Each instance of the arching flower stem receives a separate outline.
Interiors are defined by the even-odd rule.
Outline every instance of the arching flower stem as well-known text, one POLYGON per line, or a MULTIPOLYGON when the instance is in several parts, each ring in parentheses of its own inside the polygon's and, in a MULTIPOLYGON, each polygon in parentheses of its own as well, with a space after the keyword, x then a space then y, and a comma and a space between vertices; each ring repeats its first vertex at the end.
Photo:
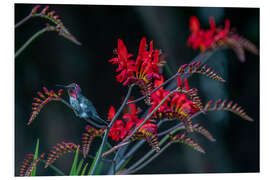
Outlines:
MULTIPOLYGON (((135 163, 126 170, 125 173, 130 174, 130 170, 131 171, 142 164, 144 161, 156 152, 155 150, 150 150, 150 151, 135 163)), ((162 138, 159 144, 160 148, 169 138, 169 135, 166 135, 166 136, 162 138)), ((182 127, 178 127, 180 128, 175 129, 169 133, 173 134, 182 129, 182 127)), ((165 149, 162 151, 161 151, 162 153, 165 149)), ((155 158, 151 159, 152 162, 153 159, 155 158)), ((156 155, 155 159, 157 157, 156 155)), ((149 161, 149 162, 147 164, 151 162, 149 161)), ((158 154, 160 154, 159 152, 158 154)))
POLYGON ((31 37, 17 50, 15 54, 15 58, 17 58, 25 49, 27 47, 36 39, 44 33, 48 31, 50 31, 48 30, 52 27, 50 26, 46 26, 46 27, 42 29, 37 32, 31 37))
POLYGON ((93 175, 97 166, 100 161, 101 156, 103 152, 105 145, 107 141, 109 132, 113 124, 118 117, 122 111, 127 102, 129 97, 130 97, 131 92, 134 85, 133 83, 129 88, 128 92, 125 98, 125 99, 120 107, 114 117, 111 121, 107 129, 106 130, 102 140, 102 142, 100 146, 100 151, 98 151, 99 154, 98 155, 94 165, 91 172, 90 171, 90 175, 93 175))

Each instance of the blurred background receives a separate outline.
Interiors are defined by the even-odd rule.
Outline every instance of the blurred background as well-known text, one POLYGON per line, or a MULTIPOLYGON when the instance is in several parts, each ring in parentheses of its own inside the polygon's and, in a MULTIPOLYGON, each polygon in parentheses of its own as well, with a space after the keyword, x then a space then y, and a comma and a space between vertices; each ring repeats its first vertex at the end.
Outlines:
MULTIPOLYGON (((47 32, 31 44, 15 61, 15 171, 15 175, 19 175, 19 168, 27 153, 34 153, 37 137, 40 139, 40 152, 48 153, 54 145, 63 141, 68 142, 80 143, 80 138, 86 124, 84 120, 76 118, 72 111, 59 102, 53 102, 46 106, 30 126, 26 125, 30 117, 33 97, 45 86, 49 89, 57 90, 56 84, 68 84, 75 82, 80 85, 84 95, 92 100, 101 117, 106 118, 110 106, 119 107, 127 91, 127 87, 123 87, 120 83, 116 82, 115 75, 116 66, 107 61, 115 56, 112 51, 117 47, 117 39, 121 38, 127 46, 129 52, 136 56, 141 38, 145 35, 148 41, 154 40, 154 48, 161 49, 167 56, 166 60, 168 65, 164 72, 165 79, 176 72, 180 65, 189 62, 198 55, 199 51, 194 50, 186 45, 189 34, 189 18, 193 15, 198 17, 203 29, 209 28, 208 18, 213 15, 217 25, 224 25, 224 19, 230 19, 232 27, 236 27, 238 33, 252 42, 259 48, 259 8, 227 8, 193 7, 108 6, 94 5, 50 5, 50 10, 55 10, 71 33, 81 42, 83 46, 78 46, 53 32, 47 32)), ((246 63, 241 63, 232 50, 226 50, 214 54, 206 63, 226 80, 225 84, 197 75, 192 76, 189 80, 190 86, 198 88, 204 104, 211 99, 216 100, 220 98, 233 100, 243 107, 256 122, 250 123, 229 112, 214 112, 201 116, 194 120, 208 129, 218 142, 213 143, 198 135, 193 138, 205 149, 206 154, 201 154, 183 144, 175 144, 170 147, 156 159, 143 169, 136 173, 141 174, 217 173, 236 172, 259 172, 259 57, 246 51, 246 63)), ((43 28, 47 21, 39 18, 33 18, 15 30, 15 46, 16 50, 37 31, 43 28)), ((15 23, 27 16, 35 5, 32 4, 15 4, 15 23)), ((73 159, 73 155, 65 155, 55 162, 55 166, 68 173, 73 159)), ((54 175, 53 171, 39 167, 37 175, 54 175)), ((138 158, 149 150, 149 146, 144 146, 134 158, 138 158)), ((132 97, 139 97, 140 93, 137 88, 132 97)), ((93 146, 91 153, 95 154, 97 147, 93 146)), ((146 107, 139 103, 140 107, 146 107)), ((65 92, 64 97, 68 100, 65 92)))

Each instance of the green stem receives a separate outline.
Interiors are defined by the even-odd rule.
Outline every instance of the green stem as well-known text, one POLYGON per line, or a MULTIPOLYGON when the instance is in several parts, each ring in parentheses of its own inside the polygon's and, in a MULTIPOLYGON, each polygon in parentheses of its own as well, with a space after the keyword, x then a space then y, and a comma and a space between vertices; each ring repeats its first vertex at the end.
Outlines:
POLYGON ((97 153, 99 153, 97 157, 97 160, 96 160, 92 170, 90 173, 90 175, 93 175, 97 166, 99 162, 104 149, 104 145, 105 145, 108 138, 108 135, 111 128, 113 124, 118 117, 122 111, 127 102, 130 95, 133 87, 134 85, 133 83, 129 88, 129 89, 124 101, 120 107, 112 120, 109 125, 105 132, 100 148, 100 151, 97 153))
POLYGON ((143 168, 156 158, 164 151, 173 143, 171 142, 170 142, 166 144, 159 152, 155 154, 150 158, 142 164, 136 168, 132 170, 128 171, 126 171, 126 173, 131 174, 138 171, 139 170, 143 168))
POLYGON ((22 20, 15 24, 15 29, 22 25, 24 23, 32 17, 32 14, 29 14, 29 15, 22 19, 22 20))
POLYGON ((145 140, 142 140, 140 141, 134 146, 132 148, 124 157, 121 161, 117 164, 115 170, 116 168, 116 173, 122 165, 125 164, 125 163, 129 158, 130 157, 145 143, 145 140))
POLYGON ((48 31, 49 27, 46 27, 40 30, 36 33, 29 39, 17 50, 15 54, 15 58, 17 58, 25 49, 27 47, 37 38, 41 35, 47 31, 48 31))
MULTIPOLYGON (((137 167, 141 165, 139 164, 141 164, 148 158, 153 154, 156 152, 156 151, 152 149, 153 150, 151 150, 139 160, 126 170, 126 173, 128 173, 137 167)), ((169 135, 165 135, 167 136, 163 137, 159 144, 160 148, 169 138, 169 135)), ((172 134, 173 134, 182 129, 181 127, 178 128, 170 132, 172 134)), ((147 162, 150 163, 150 162, 151 161, 147 162)), ((154 158, 151 160, 152 161, 154 158)))
POLYGON ((165 135, 177 128, 179 127, 184 128, 185 128, 185 127, 181 121, 180 123, 179 123, 176 125, 172 127, 171 128, 157 134, 158 137, 161 136, 165 135))

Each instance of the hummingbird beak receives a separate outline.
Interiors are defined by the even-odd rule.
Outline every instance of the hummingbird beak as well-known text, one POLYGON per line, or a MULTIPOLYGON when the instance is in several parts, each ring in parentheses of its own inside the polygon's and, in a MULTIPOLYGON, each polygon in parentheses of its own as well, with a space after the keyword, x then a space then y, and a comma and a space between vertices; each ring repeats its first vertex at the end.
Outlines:
POLYGON ((56 86, 65 88, 69 88, 68 87, 64 85, 56 84, 56 86))

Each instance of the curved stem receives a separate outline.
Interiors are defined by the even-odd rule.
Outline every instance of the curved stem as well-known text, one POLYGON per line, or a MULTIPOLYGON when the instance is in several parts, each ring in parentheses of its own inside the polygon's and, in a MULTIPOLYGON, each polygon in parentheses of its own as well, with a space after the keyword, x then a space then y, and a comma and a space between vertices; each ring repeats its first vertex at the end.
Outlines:
POLYGON ((24 23, 32 17, 32 14, 29 14, 29 15, 22 19, 22 20, 15 24, 15 29, 22 25, 24 23))
POLYGON ((115 170, 116 168, 116 173, 119 169, 119 167, 120 169, 122 165, 125 164, 125 163, 129 158, 130 157, 145 143, 145 140, 142 140, 140 141, 134 146, 132 148, 124 157, 121 161, 117 164, 115 170))
POLYGON ((110 154, 115 151, 124 146, 130 143, 130 141, 123 143, 121 143, 115 146, 106 152, 102 154, 102 158, 103 158, 109 154, 110 154))
MULTIPOLYGON (((153 150, 151 150, 139 160, 127 169, 126 173, 127 173, 133 169, 134 169, 144 162, 147 158, 148 158, 153 154, 156 152, 156 151, 152 149, 153 150)), ((167 136, 163 137, 159 144, 159 146, 161 146, 169 139, 169 135, 165 135, 167 136)), ((175 129, 169 133, 173 134, 182 129, 181 128, 180 126, 179 128, 175 129)))
POLYGON ((171 142, 170 142, 166 144, 159 152, 155 154, 150 158, 142 164, 140 165, 136 168, 132 170, 128 171, 126 171, 126 173, 131 174, 143 168, 156 158, 164 151, 173 143, 171 142))
POLYGON ((158 137, 161 136, 165 135, 174 130, 177 128, 181 128, 184 129, 185 127, 181 121, 180 123, 176 125, 171 128, 157 134, 158 137))
POLYGON ((97 166, 99 162, 104 149, 104 146, 108 138, 108 135, 111 128, 113 124, 118 117, 122 111, 127 102, 130 95, 133 87, 134 85, 133 83, 129 88, 129 89, 124 101, 120 107, 112 120, 109 125, 105 132, 100 148, 100 151, 98 151, 99 154, 98 155, 94 165, 91 172, 90 171, 90 175, 93 175, 97 166))
POLYGON ((36 33, 29 39, 17 50, 15 54, 15 58, 16 58, 24 51, 26 47, 28 47, 31 43, 32 42, 37 38, 44 33, 49 30, 49 27, 46 27, 40 30, 36 33))

